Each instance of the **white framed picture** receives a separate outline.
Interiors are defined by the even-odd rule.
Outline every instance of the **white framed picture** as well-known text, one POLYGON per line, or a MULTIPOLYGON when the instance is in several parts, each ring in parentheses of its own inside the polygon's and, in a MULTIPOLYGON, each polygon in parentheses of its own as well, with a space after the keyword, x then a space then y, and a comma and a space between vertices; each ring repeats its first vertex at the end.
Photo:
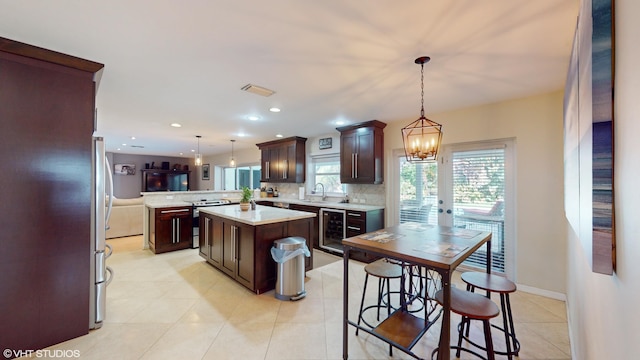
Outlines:
POLYGON ((136 165, 134 164, 115 164, 114 173, 114 174, 119 175, 135 175, 136 171, 136 165))

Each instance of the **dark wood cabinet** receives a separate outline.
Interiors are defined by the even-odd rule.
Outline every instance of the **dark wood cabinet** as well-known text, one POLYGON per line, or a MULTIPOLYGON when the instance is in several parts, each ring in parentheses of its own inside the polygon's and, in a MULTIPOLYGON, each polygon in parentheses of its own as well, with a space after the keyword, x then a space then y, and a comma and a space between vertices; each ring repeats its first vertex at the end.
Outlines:
MULTIPOLYGON (((360 211, 347 210, 345 215, 346 219, 346 236, 347 238, 374 231, 384 228, 384 210, 360 211)), ((380 257, 372 255, 366 252, 358 250, 352 250, 350 253, 350 258, 356 260, 369 263, 380 258, 380 257)))
POLYGON ((383 184, 384 162, 384 135, 383 130, 386 126, 386 124, 377 120, 372 120, 363 123, 336 128, 341 133, 340 140, 340 148, 341 168, 340 173, 341 183, 345 184, 349 183, 356 184, 383 184))
POLYGON ((222 262, 223 231, 222 218, 215 218, 201 215, 199 218, 199 252, 200 256, 206 259, 217 267, 221 266, 222 262))
MULTIPOLYGON (((311 250, 310 242, 313 224, 312 218, 253 226, 236 221, 205 213, 200 211, 200 220, 201 247, 200 254, 210 264, 252 291, 259 294, 274 289, 277 273, 276 274, 277 265, 271 255, 271 248, 275 240, 281 239, 289 236, 299 236, 306 239, 307 245, 311 250), (202 250, 203 245, 207 248, 202 250)), ((307 257, 305 261, 305 270, 311 270, 313 263, 313 257, 307 257)))
POLYGON ((150 228, 149 235, 149 242, 150 248, 155 254, 166 252, 190 248, 192 240, 192 208, 190 207, 181 207, 161 208, 150 210, 149 223, 150 228))
POLYGON ((312 219, 312 234, 311 238, 309 242, 309 248, 320 249, 319 238, 319 230, 320 208, 316 206, 312 206, 297 204, 289 203, 289 209, 308 212, 316 214, 316 217, 312 219))
POLYGON ((92 228, 92 135, 95 129, 95 98, 97 86, 104 65, 0 37, 0 152, 0 158, 8 171, 3 174, 0 189, 2 224, 2 250, 0 256, 0 319, 3 329, 0 336, 1 349, 42 349, 88 333, 90 321, 90 243, 92 228))
POLYGON ((221 235, 222 255, 219 269, 249 289, 254 289, 254 234, 253 227, 239 222, 218 218, 214 218, 214 236, 221 235))
POLYGON ((257 144, 255 145, 261 150, 261 182, 267 182, 290 183, 305 183, 306 150, 305 146, 307 138, 291 137, 284 139, 257 144))

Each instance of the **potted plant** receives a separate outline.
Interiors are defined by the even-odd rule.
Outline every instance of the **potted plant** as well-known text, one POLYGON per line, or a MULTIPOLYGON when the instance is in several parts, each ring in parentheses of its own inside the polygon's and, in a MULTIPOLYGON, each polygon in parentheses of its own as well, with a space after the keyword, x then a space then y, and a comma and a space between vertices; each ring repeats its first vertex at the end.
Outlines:
POLYGON ((240 207, 242 211, 248 211, 250 206, 250 203, 252 195, 252 190, 247 187, 243 187, 240 202, 240 207))

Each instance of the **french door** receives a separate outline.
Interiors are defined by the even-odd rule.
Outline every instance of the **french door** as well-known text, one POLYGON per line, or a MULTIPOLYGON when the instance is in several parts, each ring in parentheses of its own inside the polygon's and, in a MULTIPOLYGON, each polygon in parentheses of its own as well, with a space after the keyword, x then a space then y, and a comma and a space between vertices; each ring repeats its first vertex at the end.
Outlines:
MULTIPOLYGON (((488 142, 443 146, 437 162, 421 164, 410 163, 403 157, 399 157, 399 223, 410 222, 417 222, 462 228, 474 231, 488 231, 492 233, 492 272, 506 274, 509 278, 513 278, 514 261, 513 257, 514 211, 513 213, 514 145, 513 140, 499 140, 488 142)), ((486 262, 486 248, 482 248, 462 264, 468 267, 484 269, 486 262)))

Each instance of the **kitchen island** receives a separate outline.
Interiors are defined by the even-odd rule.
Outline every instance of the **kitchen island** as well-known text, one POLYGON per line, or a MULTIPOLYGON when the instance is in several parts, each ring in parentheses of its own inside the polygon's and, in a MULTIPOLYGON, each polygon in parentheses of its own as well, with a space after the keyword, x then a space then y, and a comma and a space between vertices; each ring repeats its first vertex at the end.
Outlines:
MULTIPOLYGON (((252 291, 258 294, 274 289, 276 280, 276 262, 272 259, 270 251, 274 241, 283 238, 291 236, 298 236, 305 239, 308 247, 312 248, 313 219, 316 215, 312 213, 257 205, 255 210, 241 211, 239 206, 225 206, 205 208, 200 208, 199 241, 199 254, 210 264, 252 291)), ((305 260, 305 269, 310 270, 313 265, 313 258, 308 256, 305 260)))

